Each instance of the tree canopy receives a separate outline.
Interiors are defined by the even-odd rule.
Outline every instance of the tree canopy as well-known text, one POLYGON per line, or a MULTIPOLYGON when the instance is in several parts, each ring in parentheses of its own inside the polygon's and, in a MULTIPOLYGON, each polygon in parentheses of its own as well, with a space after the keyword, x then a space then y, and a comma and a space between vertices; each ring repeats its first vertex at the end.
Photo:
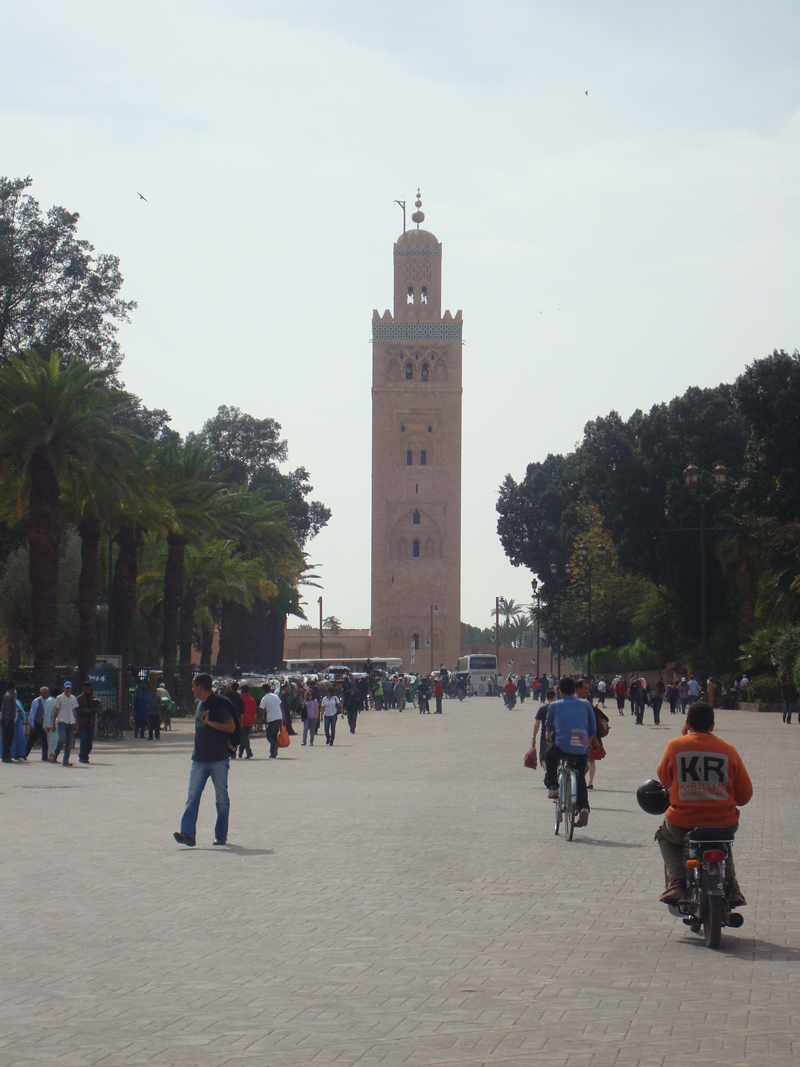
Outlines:
POLYGON ((123 359, 117 339, 118 326, 137 305, 120 297, 123 280, 117 256, 97 253, 89 242, 77 237, 78 214, 54 205, 44 216, 38 203, 27 191, 32 183, 31 178, 0 178, 0 364, 11 355, 31 348, 47 353, 55 350, 102 370, 117 371, 123 359))
POLYGON ((706 504, 710 652, 715 665, 735 663, 739 645, 755 627, 779 616, 786 622, 799 617, 800 597, 792 584, 799 571, 800 517, 800 354, 777 351, 751 364, 735 382, 712 389, 690 388, 684 395, 623 420, 616 411, 588 423, 576 451, 529 464, 521 482, 507 475, 500 487, 497 506, 499 538, 513 565, 529 567, 544 582, 543 625, 561 637, 565 651, 581 655, 586 644, 587 580, 579 545, 605 549, 593 566, 593 646, 624 647, 639 640, 660 660, 696 656, 699 639, 699 591, 700 573, 698 500, 684 486, 683 470, 694 462, 708 477, 717 462, 729 468, 728 484, 706 504))

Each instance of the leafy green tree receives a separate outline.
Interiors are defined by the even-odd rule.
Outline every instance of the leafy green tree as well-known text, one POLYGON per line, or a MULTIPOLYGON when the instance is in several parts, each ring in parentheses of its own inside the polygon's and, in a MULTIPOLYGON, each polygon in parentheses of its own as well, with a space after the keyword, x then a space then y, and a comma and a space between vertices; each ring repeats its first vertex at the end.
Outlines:
POLYGON ((44 217, 38 203, 27 191, 32 183, 30 178, 10 179, 0 177, 0 363, 26 350, 57 351, 99 369, 116 373, 123 359, 116 336, 119 322, 127 320, 136 303, 121 299, 122 277, 116 255, 95 255, 93 245, 77 236, 78 214, 53 206, 44 217))

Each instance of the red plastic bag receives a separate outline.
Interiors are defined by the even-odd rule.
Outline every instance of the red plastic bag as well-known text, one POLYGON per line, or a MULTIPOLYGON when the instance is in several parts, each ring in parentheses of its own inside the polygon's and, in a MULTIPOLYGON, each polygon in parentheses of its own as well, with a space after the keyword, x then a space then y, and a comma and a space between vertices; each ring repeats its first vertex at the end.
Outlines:
POLYGON ((287 748, 290 744, 290 738, 287 730, 285 724, 283 724, 279 733, 277 740, 277 746, 280 748, 287 748))
POLYGON ((526 753, 524 759, 524 767, 531 769, 536 769, 538 765, 537 755, 535 746, 533 744, 530 749, 526 753))

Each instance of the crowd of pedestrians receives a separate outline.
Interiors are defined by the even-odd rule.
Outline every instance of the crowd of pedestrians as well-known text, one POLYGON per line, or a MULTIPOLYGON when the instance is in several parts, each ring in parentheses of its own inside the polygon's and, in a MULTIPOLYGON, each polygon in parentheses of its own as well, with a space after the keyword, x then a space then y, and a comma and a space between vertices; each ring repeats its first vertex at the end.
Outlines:
POLYGON ((2 700, 0 719, 2 734, 2 761, 7 764, 27 761, 37 743, 41 746, 41 761, 56 763, 61 755, 62 766, 69 767, 73 765, 70 758, 77 733, 79 749, 79 763, 88 764, 93 746, 97 713, 100 709, 100 703, 93 691, 90 680, 83 682, 79 697, 74 695, 71 681, 65 681, 59 693, 52 692, 48 687, 42 687, 27 710, 17 693, 15 681, 9 679, 2 700))

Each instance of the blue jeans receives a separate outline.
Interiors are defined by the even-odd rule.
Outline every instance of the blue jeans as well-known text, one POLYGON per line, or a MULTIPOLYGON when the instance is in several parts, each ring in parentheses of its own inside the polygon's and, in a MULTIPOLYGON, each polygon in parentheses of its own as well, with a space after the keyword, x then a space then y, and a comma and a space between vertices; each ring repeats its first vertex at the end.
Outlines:
POLYGON ((191 765, 187 802, 181 822, 181 832, 194 839, 196 835, 196 825, 201 796, 207 781, 210 777, 215 788, 217 817, 215 828, 215 839, 223 841, 227 839, 230 806, 227 785, 229 765, 228 758, 223 760, 205 763, 192 760, 191 765))
POLYGON ((54 753, 53 759, 57 760, 62 747, 64 751, 63 761, 64 765, 68 764, 74 740, 75 730, 75 724, 70 723, 58 722, 58 743, 54 753))
MULTIPOLYGON (((791 718, 793 711, 793 700, 785 700, 783 703, 783 721, 786 722, 791 723, 791 718)), ((797 715, 800 722, 800 710, 797 715)))

